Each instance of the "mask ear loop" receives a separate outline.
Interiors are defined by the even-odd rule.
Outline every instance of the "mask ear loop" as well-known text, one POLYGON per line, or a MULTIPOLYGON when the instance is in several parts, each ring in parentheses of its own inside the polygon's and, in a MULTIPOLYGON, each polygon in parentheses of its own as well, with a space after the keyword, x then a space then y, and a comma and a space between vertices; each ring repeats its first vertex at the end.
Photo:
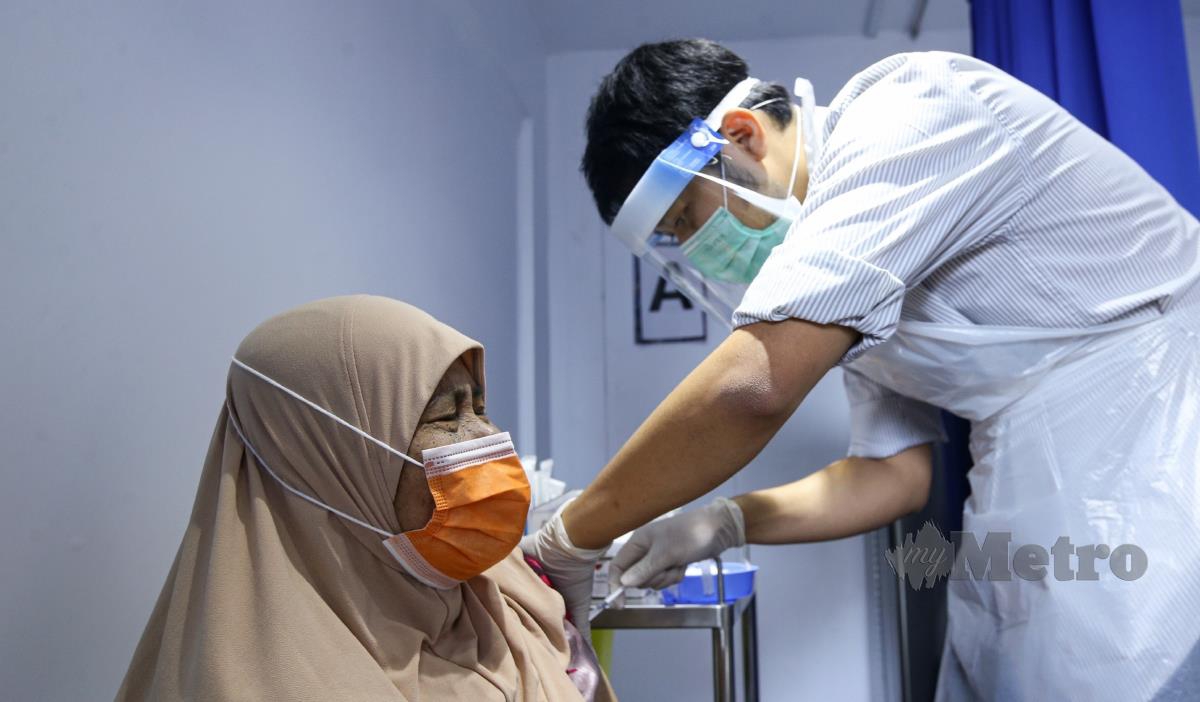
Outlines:
POLYGON ((803 135, 803 129, 799 117, 795 114, 795 110, 791 109, 792 117, 797 122, 793 161, 786 197, 792 197, 798 172, 799 155, 802 137, 807 138, 807 135, 803 135))
POLYGON ((316 506, 320 507, 350 522, 374 532, 386 538, 390 538, 394 535, 387 531, 374 526, 322 502, 310 496, 289 484, 280 476, 272 470, 245 435, 237 420, 231 407, 227 401, 228 418, 240 440, 252 456, 270 475, 279 485, 289 492, 316 506))
MULTIPOLYGON (((782 199, 786 199, 792 196, 797 176, 801 141, 802 127, 793 108, 792 113, 793 119, 797 119, 796 127, 797 131, 794 147, 793 162, 789 178, 788 188, 782 199)), ((720 160, 720 164, 724 206, 728 211, 728 187, 725 183, 726 179, 722 155, 718 154, 717 158, 720 160)), ((773 103, 786 100, 781 97, 774 97, 759 102, 746 109, 752 111, 773 103)), ((700 173, 692 172, 696 175, 707 177, 700 173)), ((782 215, 772 212, 777 218, 782 215)))
MULTIPOLYGON (((746 109, 753 111, 770 104, 783 100, 784 98, 776 97, 760 101, 746 109)), ((728 210, 728 188, 723 185, 723 197, 725 210, 728 210)), ((720 162, 721 178, 723 181, 727 180, 722 158, 720 162)), ((720 153, 717 158, 721 158, 720 153)), ((794 170, 793 175, 794 178, 794 170)))
MULTIPOLYGON (((238 359, 234 356, 231 360, 234 365, 352 431, 390 453, 423 469, 424 465, 326 409, 238 359)), ((289 484, 273 471, 245 436, 233 413, 232 407, 227 400, 230 421, 243 444, 249 451, 257 462, 287 491, 313 504, 323 508, 355 524, 388 538, 395 535, 347 514, 308 495, 289 484)))
MULTIPOLYGON (((788 197, 792 196, 793 191, 798 171, 798 159, 800 151, 800 142, 802 131, 802 127, 797 119, 797 135, 795 141, 793 163, 791 170, 787 192, 784 197, 788 197)), ((754 110, 773 103, 785 100, 781 97, 775 97, 760 102, 747 109, 754 110)), ((795 111, 792 110, 793 119, 796 119, 795 111)))
MULTIPOLYGON (((718 154, 718 158, 722 182, 726 180, 726 177, 724 165, 724 159, 722 154, 718 154)), ((728 204, 728 188, 722 183, 723 203, 724 210, 729 211, 728 204)))
POLYGON ((424 464, 408 456, 384 442, 338 416, 332 412, 276 381, 263 373, 249 366, 234 356, 232 361, 235 365, 256 377, 338 423, 386 451, 419 467, 424 468, 424 464))

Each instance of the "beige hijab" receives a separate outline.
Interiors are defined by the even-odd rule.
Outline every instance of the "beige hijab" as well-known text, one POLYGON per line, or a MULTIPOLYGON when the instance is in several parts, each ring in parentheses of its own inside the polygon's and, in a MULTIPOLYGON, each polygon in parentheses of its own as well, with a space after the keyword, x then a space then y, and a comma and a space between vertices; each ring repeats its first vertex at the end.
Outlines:
MULTIPOLYGON (((256 464, 230 424, 228 411, 234 412, 250 441, 273 470, 290 485, 347 514, 393 533, 400 529, 393 502, 402 461, 239 368, 230 367, 227 406, 220 414, 207 456, 189 526, 118 695, 117 700, 492 700, 580 700, 567 674, 569 652, 563 629, 564 602, 532 573, 516 550, 488 572, 446 592, 432 589, 410 577, 381 544, 381 537, 287 492, 256 464)), ((483 382, 481 346, 415 308, 386 298, 355 296, 318 301, 274 317, 249 334, 236 353, 243 362, 406 453, 425 406, 451 362, 465 354, 478 381, 483 382)))

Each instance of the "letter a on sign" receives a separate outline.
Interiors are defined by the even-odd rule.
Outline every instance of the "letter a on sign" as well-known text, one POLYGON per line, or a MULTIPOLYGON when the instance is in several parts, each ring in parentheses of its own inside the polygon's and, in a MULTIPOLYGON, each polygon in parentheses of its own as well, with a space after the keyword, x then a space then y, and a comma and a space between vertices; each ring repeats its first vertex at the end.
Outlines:
POLYGON ((677 300, 684 310, 689 310, 693 308, 691 301, 681 292, 672 288, 666 279, 660 276, 656 282, 654 291, 649 304, 649 312, 656 313, 661 311, 664 300, 677 300))
MULTIPOLYGON (((707 321, 703 310, 658 272, 655 266, 644 262, 634 255, 635 343, 640 344, 705 341, 707 337, 707 321)), ((670 253, 677 253, 678 246, 672 240, 654 241, 655 246, 674 249, 670 253)))

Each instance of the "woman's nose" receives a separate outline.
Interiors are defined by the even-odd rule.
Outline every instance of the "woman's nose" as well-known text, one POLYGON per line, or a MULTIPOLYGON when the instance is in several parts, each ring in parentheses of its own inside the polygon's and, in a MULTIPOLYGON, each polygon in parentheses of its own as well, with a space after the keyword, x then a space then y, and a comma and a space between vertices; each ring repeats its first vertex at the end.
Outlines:
POLYGON ((464 440, 474 439, 499 433, 499 429, 483 418, 474 413, 474 410, 463 414, 460 423, 460 433, 464 440))
POLYGON ((466 439, 472 439, 499 433, 498 429, 485 418, 480 416, 475 410, 473 398, 469 395, 460 402, 458 410, 460 422, 459 427, 459 433, 466 439))

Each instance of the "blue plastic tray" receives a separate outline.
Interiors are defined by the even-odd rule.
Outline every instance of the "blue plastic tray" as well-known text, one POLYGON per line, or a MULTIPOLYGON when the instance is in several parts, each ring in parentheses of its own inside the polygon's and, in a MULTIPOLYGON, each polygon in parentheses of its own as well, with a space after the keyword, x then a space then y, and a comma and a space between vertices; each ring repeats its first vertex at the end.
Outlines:
MULTIPOLYGON (((662 591, 663 604, 717 604, 718 593, 714 566, 709 562, 689 565, 681 582, 662 591)), ((740 562, 723 562, 725 602, 733 602, 752 593, 754 589, 754 579, 757 565, 740 562)))

